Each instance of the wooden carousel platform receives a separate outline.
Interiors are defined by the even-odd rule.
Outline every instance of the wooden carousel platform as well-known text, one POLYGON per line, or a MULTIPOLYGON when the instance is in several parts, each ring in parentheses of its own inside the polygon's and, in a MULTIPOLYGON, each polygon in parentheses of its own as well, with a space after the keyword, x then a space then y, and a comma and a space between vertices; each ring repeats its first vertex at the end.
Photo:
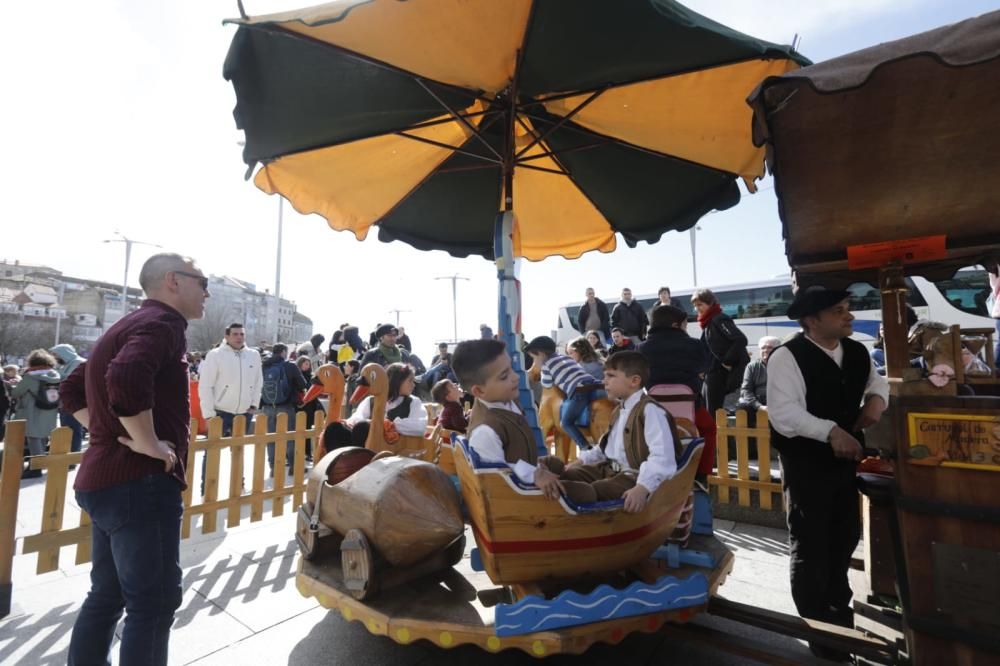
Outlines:
MULTIPOLYGON (((473 539, 467 528, 466 540, 469 545, 461 561, 453 568, 386 591, 374 598, 361 601, 354 598, 344 584, 339 553, 318 561, 299 560, 297 587, 304 596, 313 597, 324 607, 338 610, 346 620, 362 622, 370 633, 387 636, 397 643, 406 644, 422 639, 447 649, 465 644, 476 645, 490 652, 499 652, 506 649, 519 649, 535 657, 543 657, 555 654, 580 654, 596 643, 616 644, 633 632, 655 632, 668 623, 682 624, 707 608, 707 602, 682 608, 659 611, 545 631, 509 636, 497 636, 495 620, 495 609, 480 602, 479 593, 498 590, 486 573, 472 570, 470 555, 473 539)), ((682 581, 699 573, 707 577, 709 597, 715 592, 733 568, 734 556, 716 537, 693 534, 688 548, 710 553, 716 566, 711 569, 685 565, 671 569, 661 560, 648 560, 640 569, 643 579, 650 582, 661 576, 669 576, 682 581)))

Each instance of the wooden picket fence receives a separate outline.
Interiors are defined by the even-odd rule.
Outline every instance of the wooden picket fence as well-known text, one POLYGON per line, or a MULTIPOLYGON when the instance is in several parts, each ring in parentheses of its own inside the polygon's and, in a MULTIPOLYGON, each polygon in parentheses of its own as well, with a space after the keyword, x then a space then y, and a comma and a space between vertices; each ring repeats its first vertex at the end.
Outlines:
POLYGON ((709 478, 709 483, 718 488, 718 502, 723 503, 733 503, 734 493, 739 507, 751 507, 751 491, 758 492, 759 508, 770 511, 776 505, 781 506, 781 483, 771 480, 771 452, 769 423, 766 411, 757 411, 755 427, 749 428, 746 410, 737 410, 735 414, 735 425, 730 425, 726 410, 718 409, 715 416, 717 428, 717 473, 709 478), (728 441, 731 436, 736 441, 736 476, 731 475, 728 441), (757 450, 758 472, 756 479, 751 468, 750 441, 755 441, 757 450))
MULTIPOLYGON (((317 411, 313 428, 306 428, 306 414, 297 413, 292 431, 288 429, 288 415, 278 414, 275 432, 267 433, 267 416, 258 413, 253 425, 253 434, 246 434, 245 418, 237 417, 234 421, 232 437, 222 437, 222 418, 208 420, 208 438, 198 440, 196 423, 192 423, 186 474, 187 488, 182 495, 185 509, 182 521, 182 539, 190 537, 195 516, 201 516, 201 534, 219 531, 219 512, 225 510, 224 530, 241 525, 243 508, 249 506, 249 522, 256 522, 265 518, 265 504, 270 503, 270 517, 282 516, 285 510, 285 498, 290 496, 293 513, 303 503, 305 488, 305 440, 312 439, 315 447, 322 434, 325 424, 323 412, 317 411), (226 492, 220 497, 221 453, 225 450, 230 452, 230 470, 226 492), (272 488, 265 488, 267 472, 266 445, 273 442, 275 446, 275 467, 272 488), (195 491, 200 485, 202 451, 207 453, 204 497, 197 497, 195 491), (291 475, 286 475, 285 458, 288 440, 295 443, 291 475), (251 460, 249 493, 243 490, 246 461, 251 460)), ((72 430, 58 427, 51 433, 49 454, 30 459, 31 469, 45 469, 44 507, 39 532, 24 537, 21 553, 38 553, 36 574, 58 570, 62 548, 76 546, 75 564, 83 564, 91 560, 91 529, 89 516, 81 509, 78 525, 64 527, 70 465, 80 465, 83 453, 70 453, 72 430)), ((0 477, 0 617, 7 615, 10 609, 12 567, 16 548, 15 532, 25 440, 25 421, 10 421, 7 426, 0 477)))

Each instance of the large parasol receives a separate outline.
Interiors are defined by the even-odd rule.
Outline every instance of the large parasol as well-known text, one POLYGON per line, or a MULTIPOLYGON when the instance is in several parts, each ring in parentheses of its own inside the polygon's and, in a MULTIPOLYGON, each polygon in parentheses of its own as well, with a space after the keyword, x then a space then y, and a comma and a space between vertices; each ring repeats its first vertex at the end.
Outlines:
MULTIPOLYGON (((658 240, 665 231, 689 229, 705 212, 733 207, 740 199, 739 179, 752 191, 763 170, 764 150, 753 145, 747 95, 764 77, 786 73, 809 62, 790 49, 741 34, 668 0, 342 0, 309 9, 229 21, 238 25, 223 71, 236 90, 235 120, 246 136, 244 159, 260 190, 285 196, 299 213, 319 213, 336 230, 350 230, 361 240, 377 225, 380 241, 401 240, 421 249, 442 249, 458 257, 476 254, 496 260, 500 280, 499 327, 520 371, 520 295, 515 258, 576 257, 589 250, 614 251, 618 234, 630 245, 658 240)), ((530 417, 534 407, 523 384, 522 403, 530 417)))
POLYGON ((457 256, 493 256, 497 210, 514 211, 514 255, 536 261, 555 254, 573 258, 588 250, 613 251, 618 233, 629 244, 657 240, 666 231, 688 229, 709 210, 729 208, 739 202, 738 178, 750 187, 763 173, 763 151, 752 145, 746 96, 764 77, 785 73, 809 62, 785 47, 745 36, 669 0, 343 0, 314 8, 230 21, 238 25, 223 71, 237 92, 236 122, 246 133, 244 158, 259 189, 284 195, 300 213, 320 213, 335 230, 351 230, 360 240, 377 224, 380 240, 401 240, 421 249, 441 249, 457 256))

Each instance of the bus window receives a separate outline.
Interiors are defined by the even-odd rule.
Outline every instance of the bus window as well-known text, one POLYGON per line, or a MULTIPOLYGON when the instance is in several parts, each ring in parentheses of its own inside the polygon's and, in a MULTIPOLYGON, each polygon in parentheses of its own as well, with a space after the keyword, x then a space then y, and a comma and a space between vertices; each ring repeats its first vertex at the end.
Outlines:
MULTIPOLYGON (((877 287, 869 283, 859 282, 851 284, 848 288, 850 294, 850 307, 853 312, 866 311, 876 311, 881 310, 881 295, 877 287)), ((909 290, 907 297, 907 303, 912 307, 925 307, 927 303, 911 279, 906 278, 906 285, 909 290)))
POLYGON ((793 298, 790 287, 776 286, 772 287, 760 287, 715 293, 724 313, 735 319, 754 318, 760 318, 784 316, 793 298))
POLYGON ((958 272, 954 277, 934 283, 937 289, 952 306, 966 313, 984 317, 989 317, 987 302, 990 292, 986 271, 970 271, 964 270, 958 272))

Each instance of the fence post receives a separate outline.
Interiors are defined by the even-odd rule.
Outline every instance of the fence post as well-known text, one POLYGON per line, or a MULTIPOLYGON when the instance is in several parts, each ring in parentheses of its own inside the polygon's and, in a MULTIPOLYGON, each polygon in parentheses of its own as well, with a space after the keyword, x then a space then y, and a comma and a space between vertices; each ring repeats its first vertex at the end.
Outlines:
MULTIPOLYGON (((721 478, 726 479, 730 478, 728 465, 729 461, 728 444, 728 415, 724 409, 717 409, 715 415, 717 430, 716 442, 717 468, 717 475, 721 478)), ((729 484, 718 485, 719 501, 727 504, 731 498, 731 492, 729 484)))
POLYGON ((0 617, 6 617, 11 612, 12 586, 12 572, 15 547, 16 522, 26 430, 26 420, 16 420, 8 422, 4 443, 2 472, 0 472, 0 617))

